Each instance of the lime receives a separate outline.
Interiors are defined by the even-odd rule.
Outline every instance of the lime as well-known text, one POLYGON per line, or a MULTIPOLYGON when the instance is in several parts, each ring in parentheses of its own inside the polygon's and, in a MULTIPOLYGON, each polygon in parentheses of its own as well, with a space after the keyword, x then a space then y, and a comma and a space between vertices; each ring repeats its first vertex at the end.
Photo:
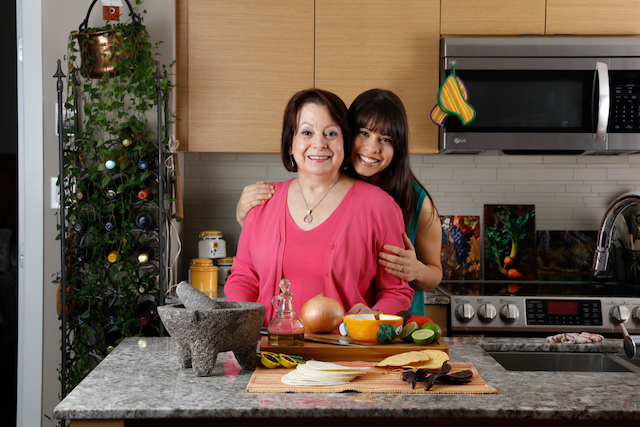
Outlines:
POLYGON ((268 353, 263 352, 261 355, 261 363, 268 368, 274 368, 280 365, 280 361, 279 357, 275 357, 272 355, 268 353))
POLYGON ((438 341, 442 336, 442 331, 440 327, 440 326, 435 323, 431 322, 429 322, 422 325, 422 329, 428 329, 434 331, 435 336, 433 341, 438 341))
POLYGON ((279 360, 281 365, 286 368, 292 368, 299 364, 298 363, 295 359, 288 355, 281 353, 279 355, 279 360))
POLYGON ((410 322, 405 325, 402 330, 399 336, 404 342, 408 342, 409 343, 413 342, 413 337, 412 339, 411 334, 415 331, 419 329, 417 323, 415 322, 410 322))
POLYGON ((414 342, 421 345, 428 345, 434 340, 435 332, 429 329, 416 329, 411 335, 414 342))

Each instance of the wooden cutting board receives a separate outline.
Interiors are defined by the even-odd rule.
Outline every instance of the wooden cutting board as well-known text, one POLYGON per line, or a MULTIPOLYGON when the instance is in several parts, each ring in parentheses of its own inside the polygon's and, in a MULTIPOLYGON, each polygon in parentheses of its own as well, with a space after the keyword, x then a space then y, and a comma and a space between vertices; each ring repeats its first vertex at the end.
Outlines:
POLYGON ((449 347, 442 340, 425 346, 414 343, 406 343, 398 338, 387 344, 370 344, 358 343, 348 337, 344 337, 338 334, 305 334, 305 336, 315 336, 319 338, 325 338, 338 339, 362 345, 364 347, 346 346, 305 341, 304 346, 269 346, 266 335, 261 338, 260 351, 265 351, 295 355, 299 355, 305 358, 305 360, 314 359, 325 361, 370 361, 377 362, 389 356, 400 353, 410 351, 417 351, 427 349, 441 350, 449 353, 449 347))

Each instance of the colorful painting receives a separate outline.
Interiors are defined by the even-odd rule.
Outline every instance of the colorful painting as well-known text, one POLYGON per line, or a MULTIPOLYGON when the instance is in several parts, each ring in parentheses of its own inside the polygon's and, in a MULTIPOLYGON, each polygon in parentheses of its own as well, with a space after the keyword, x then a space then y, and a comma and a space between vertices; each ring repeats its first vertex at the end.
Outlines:
POLYGON ((535 211, 535 205, 484 205, 485 280, 536 280, 535 211))
POLYGON ((481 276, 480 224, 479 216, 441 216, 442 230, 442 242, 441 261, 443 269, 443 280, 479 280, 481 276))
POLYGON ((593 273, 592 264, 596 247, 597 231, 561 231, 537 230, 537 280, 553 281, 588 280, 593 273))

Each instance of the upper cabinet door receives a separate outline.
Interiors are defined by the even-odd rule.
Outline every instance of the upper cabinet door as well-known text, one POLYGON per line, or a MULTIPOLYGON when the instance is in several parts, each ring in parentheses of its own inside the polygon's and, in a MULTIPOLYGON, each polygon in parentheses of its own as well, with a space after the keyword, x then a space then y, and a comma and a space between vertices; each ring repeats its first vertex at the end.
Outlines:
MULTIPOLYGON (((209 0, 188 0, 187 45, 182 47, 188 49, 188 81, 187 96, 188 150, 208 152, 279 152, 284 108, 292 95, 299 90, 313 87, 314 45, 314 0, 282 0, 271 2, 256 0, 213 1, 209 0)), ((178 100, 178 118, 186 120, 180 112, 181 94, 178 100)))
POLYGON ((315 86, 335 93, 343 99, 348 107, 360 93, 373 88, 389 89, 401 98, 406 108, 410 127, 410 151, 418 153, 432 153, 437 151, 438 127, 431 122, 429 113, 437 101, 439 52, 439 12, 440 0, 397 1, 393 0, 316 0, 316 69, 315 86))
POLYGON ((545 0, 487 0, 483 1, 473 0, 443 0, 441 4, 441 34, 445 36, 454 35, 496 35, 545 34, 545 0))
POLYGON ((640 0, 609 0, 605 1, 599 0, 547 0, 547 13, 546 34, 605 35, 640 35, 640 0))

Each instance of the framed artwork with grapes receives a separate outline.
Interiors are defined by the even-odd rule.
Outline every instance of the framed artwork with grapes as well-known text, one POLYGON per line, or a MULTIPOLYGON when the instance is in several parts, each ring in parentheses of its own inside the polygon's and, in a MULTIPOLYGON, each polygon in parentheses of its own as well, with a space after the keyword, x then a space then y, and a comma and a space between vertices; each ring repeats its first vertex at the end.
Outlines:
POLYGON ((465 216, 458 215, 454 216, 441 216, 442 232, 442 242, 441 261, 443 269, 443 280, 479 280, 481 276, 480 224, 480 218, 477 216, 465 216))
POLYGON ((485 280, 508 280, 531 281, 536 280, 535 205, 484 205, 484 240, 485 252, 484 275, 485 280))

